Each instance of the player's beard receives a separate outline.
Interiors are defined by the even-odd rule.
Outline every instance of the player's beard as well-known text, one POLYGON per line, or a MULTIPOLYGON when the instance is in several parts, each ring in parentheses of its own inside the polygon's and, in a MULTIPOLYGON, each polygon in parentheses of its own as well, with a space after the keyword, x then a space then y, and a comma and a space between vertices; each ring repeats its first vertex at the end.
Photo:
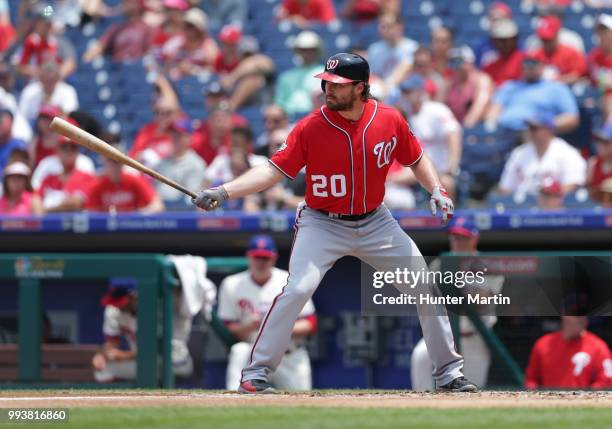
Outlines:
POLYGON ((330 101, 326 96, 326 105, 330 110, 337 111, 347 111, 352 110, 357 99, 357 95, 351 94, 350 96, 344 99, 338 99, 336 96, 334 101, 330 101))

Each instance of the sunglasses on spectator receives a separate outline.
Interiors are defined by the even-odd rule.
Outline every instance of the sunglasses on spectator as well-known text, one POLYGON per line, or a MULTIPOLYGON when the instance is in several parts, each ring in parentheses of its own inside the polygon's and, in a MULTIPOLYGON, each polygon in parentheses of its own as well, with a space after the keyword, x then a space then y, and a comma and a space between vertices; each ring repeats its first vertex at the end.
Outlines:
POLYGON ((271 121, 269 122, 279 123, 283 121, 284 119, 283 117, 271 116, 267 116, 269 117, 265 117, 265 121, 271 121))
POLYGON ((162 116, 169 116, 175 113, 171 110, 155 110, 155 115, 162 116))
POLYGON ((65 143, 67 144, 60 144, 58 148, 60 150, 74 152, 79 150, 79 146, 75 144, 65 143))

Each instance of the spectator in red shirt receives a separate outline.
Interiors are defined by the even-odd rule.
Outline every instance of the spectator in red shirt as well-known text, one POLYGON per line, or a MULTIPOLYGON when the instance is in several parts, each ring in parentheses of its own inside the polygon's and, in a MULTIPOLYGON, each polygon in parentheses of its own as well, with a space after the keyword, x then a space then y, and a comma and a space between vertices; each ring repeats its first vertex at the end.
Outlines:
POLYGON ((56 61, 60 66, 60 77, 63 79, 70 75, 76 68, 76 54, 74 48, 66 38, 56 35, 53 27, 54 9, 49 5, 38 10, 35 18, 33 30, 24 40, 23 47, 19 63, 18 72, 29 78, 38 78, 40 66, 50 61, 56 61))
POLYGON ((218 54, 218 47, 216 42, 208 33, 208 21, 206 15, 199 9, 193 8, 186 13, 185 18, 185 28, 184 33, 174 36, 164 44, 162 51, 162 57, 170 78, 175 80, 180 78, 185 75, 197 74, 201 72, 212 68, 214 61, 218 54))
POLYGON ((346 0, 342 8, 341 14, 343 18, 352 19, 359 21, 369 21, 377 19, 379 16, 388 14, 399 15, 401 3, 399 0, 346 0))
POLYGON ((110 159, 105 158, 105 165, 104 174, 95 179, 87 194, 87 209, 94 211, 109 212, 139 212, 145 214, 158 213, 164 211, 164 205, 153 188, 142 176, 124 171, 122 164, 110 159))
POLYGON ((155 33, 152 43, 154 49, 159 51, 167 41, 176 36, 183 35, 184 29, 185 12, 190 8, 190 6, 187 0, 163 0, 163 12, 165 19, 155 33))
POLYGON ((612 14, 603 14, 599 17, 596 32, 598 41, 598 46, 591 51, 588 58, 589 62, 589 71, 592 82, 598 87, 604 96, 603 104, 605 117, 610 119, 612 114, 612 14))
POLYGON ((336 12, 332 0, 284 0, 278 12, 278 18, 281 20, 288 20, 300 28, 306 28, 312 23, 328 23, 336 18, 336 12))
POLYGON ((605 180, 612 179, 612 122, 611 122, 593 134, 594 140, 596 142, 597 154, 589 159, 587 170, 587 180, 586 182, 592 197, 595 201, 601 201, 600 189, 605 180))
POLYGON ((487 63, 483 63, 483 69, 493 80, 498 87, 506 81, 520 79, 522 75, 522 66, 524 54, 518 47, 518 27, 514 21, 510 19, 502 19, 495 22, 491 25, 490 36, 494 46, 498 54, 497 58, 489 58, 487 63))
POLYGON ((536 342, 531 352, 525 378, 525 387, 529 389, 548 388, 583 389, 605 389, 612 386, 612 361, 610 351, 606 343, 600 338, 587 330, 588 318, 583 316, 562 316, 561 321, 561 327, 560 331, 545 335, 536 342))
POLYGON ((274 72, 274 63, 270 58, 260 53, 257 40, 249 36, 243 36, 241 30, 233 25, 225 25, 218 36, 221 43, 221 51, 215 60, 214 69, 219 75, 220 82, 224 89, 230 93, 229 106, 230 110, 234 111, 240 107, 252 101, 256 94, 265 87, 268 77, 274 72))
POLYGON ((31 174, 31 170, 24 162, 11 162, 4 170, 4 176, 2 180, 3 194, 0 198, 0 214, 5 215, 21 216, 38 215, 43 213, 41 200, 39 196, 33 193, 30 181, 31 174))
POLYGON ((140 58, 147 53, 152 43, 154 35, 153 29, 146 24, 143 20, 143 15, 145 8, 145 0, 124 0, 122 4, 122 9, 126 19, 124 22, 111 26, 102 36, 100 40, 89 48, 84 54, 83 59, 86 63, 103 54, 110 55, 115 62, 128 61, 140 58))
POLYGON ((40 110, 35 126, 35 135, 33 141, 29 148, 32 161, 35 169, 41 160, 46 157, 51 155, 55 155, 57 150, 58 142, 61 137, 60 135, 50 130, 49 126, 53 118, 57 116, 61 116, 62 113, 58 107, 50 105, 43 105, 40 110))
POLYGON ((63 171, 58 174, 50 174, 45 177, 37 191, 38 195, 42 198, 44 211, 47 212, 67 212, 81 210, 84 204, 86 194, 95 176, 77 169, 76 164, 77 157, 79 153, 79 146, 68 139, 60 139, 57 154, 62 166, 63 171))
POLYGON ((147 124, 140 129, 129 152, 129 156, 133 157, 148 166, 153 168, 163 159, 169 156, 172 150, 171 137, 168 130, 173 122, 181 116, 180 110, 176 103, 165 97, 161 97, 154 103, 154 109, 155 117, 153 121, 147 124))
POLYGON ((558 80, 568 84, 572 84, 583 77, 587 71, 587 65, 586 60, 582 54, 574 48, 560 43, 558 36, 563 23, 555 16, 547 16, 540 19, 538 24, 537 33, 542 43, 542 48, 535 51, 533 55, 541 61, 545 66, 543 77, 550 80, 558 80))

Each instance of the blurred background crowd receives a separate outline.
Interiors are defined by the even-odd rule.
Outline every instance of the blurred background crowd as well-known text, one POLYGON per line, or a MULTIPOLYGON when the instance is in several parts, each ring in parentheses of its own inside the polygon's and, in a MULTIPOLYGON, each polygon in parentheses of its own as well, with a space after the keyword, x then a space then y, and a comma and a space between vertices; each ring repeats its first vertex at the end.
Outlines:
MULTIPOLYGON (((337 51, 351 51, 366 57, 370 63, 372 96, 399 109, 406 117, 460 207, 523 207, 553 210, 568 207, 612 207, 612 2, 608 0, 465 0, 87 0, 26 1, 0 0, 0 214, 23 215, 84 210, 107 212, 157 213, 166 210, 195 210, 183 194, 84 150, 47 129, 53 116, 64 117, 193 190, 218 185, 263 162, 282 145, 294 123, 323 104, 320 84, 311 76, 323 70, 326 58, 337 51)), ((223 209, 253 212, 295 208, 305 193, 306 179, 304 175, 242 200, 227 202, 223 209)), ((389 172, 385 202, 391 209, 408 210, 422 207, 427 193, 419 188, 410 170, 396 163, 389 172)))

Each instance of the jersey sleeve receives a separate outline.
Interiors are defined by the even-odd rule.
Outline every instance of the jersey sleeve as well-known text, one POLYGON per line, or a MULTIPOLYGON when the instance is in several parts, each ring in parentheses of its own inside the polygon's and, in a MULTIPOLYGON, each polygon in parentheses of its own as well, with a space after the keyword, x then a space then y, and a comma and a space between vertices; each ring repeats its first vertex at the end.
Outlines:
POLYGON ((525 387, 528 389, 534 389, 538 388, 541 383, 541 373, 540 352, 540 348, 542 343, 540 338, 540 340, 536 342, 531 352, 528 365, 526 369, 525 376, 525 387))
POLYGON ((34 52, 34 48, 32 39, 31 35, 26 38, 26 39, 24 43, 20 59, 19 60, 19 64, 24 65, 28 64, 29 63, 34 52))
POLYGON ((286 176, 292 180, 293 180, 306 163, 306 152, 302 138, 303 122, 300 122, 290 133, 286 141, 271 158, 269 162, 286 176))
POLYGON ((106 306, 104 312, 103 333, 106 340, 115 341, 120 340, 121 334, 119 319, 120 310, 118 308, 111 306, 106 306))
POLYGON ((419 141, 409 128, 408 124, 398 112, 398 138, 396 156, 398 162, 405 166, 411 166, 420 160, 423 154, 423 149, 419 141))
POLYGON ((595 363, 595 379, 593 383, 590 387, 594 389, 606 389, 612 387, 612 355, 607 345, 602 341, 597 354, 595 363))
POLYGON ((515 191, 518 186, 517 168, 518 154, 517 152, 513 152, 510 156, 504 167, 500 181, 499 186, 502 191, 515 191))
POLYGON ((236 322, 240 321, 240 317, 234 301, 234 297, 232 291, 231 283, 227 279, 224 279, 219 288, 218 297, 218 305, 217 312, 218 316, 222 321, 227 322, 236 322))

